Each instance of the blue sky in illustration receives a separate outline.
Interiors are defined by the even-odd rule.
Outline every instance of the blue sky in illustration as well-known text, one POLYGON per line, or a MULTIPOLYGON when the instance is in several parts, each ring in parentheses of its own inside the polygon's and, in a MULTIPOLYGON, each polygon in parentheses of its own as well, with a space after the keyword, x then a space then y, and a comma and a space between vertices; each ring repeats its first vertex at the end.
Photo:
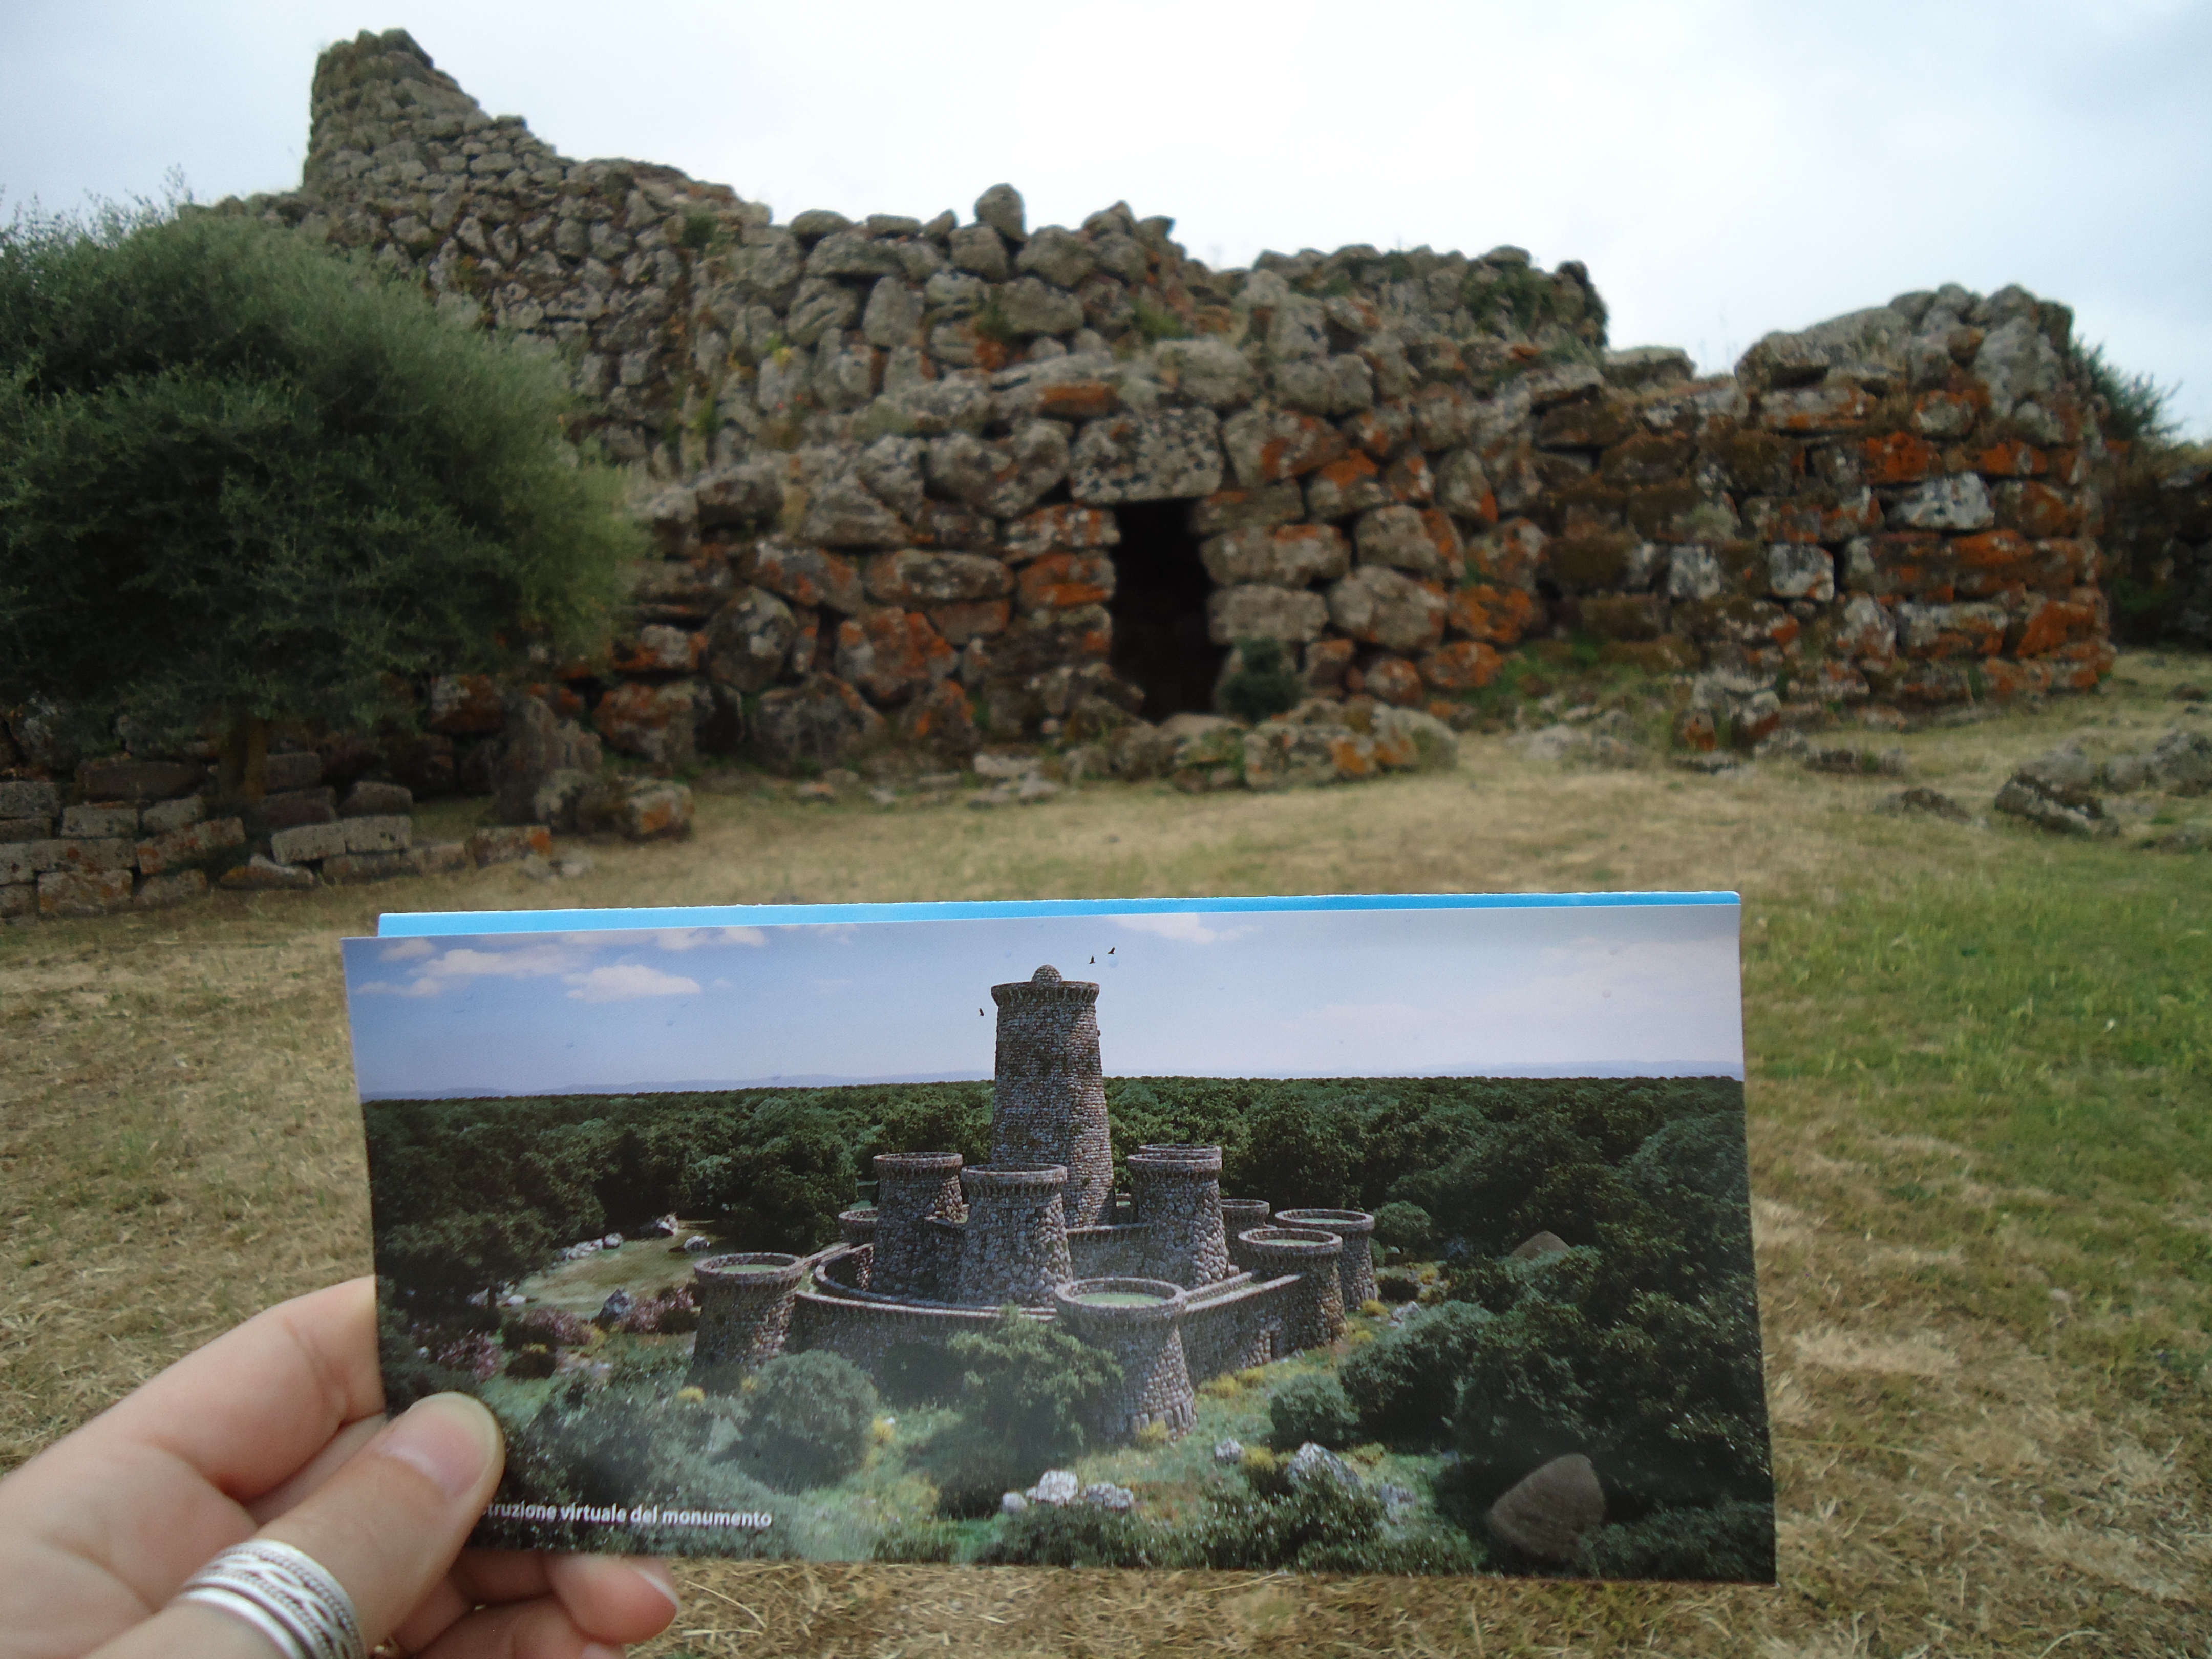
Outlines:
POLYGON ((995 1020, 988 988, 1051 963, 1068 978, 1097 980, 1103 1067, 1109 1076, 1742 1075, 1737 907, 1704 905, 1495 910, 1318 911, 1059 917, 344 940, 356 1073, 363 1097, 579 1093, 698 1087, 982 1079, 991 1075, 995 1020))

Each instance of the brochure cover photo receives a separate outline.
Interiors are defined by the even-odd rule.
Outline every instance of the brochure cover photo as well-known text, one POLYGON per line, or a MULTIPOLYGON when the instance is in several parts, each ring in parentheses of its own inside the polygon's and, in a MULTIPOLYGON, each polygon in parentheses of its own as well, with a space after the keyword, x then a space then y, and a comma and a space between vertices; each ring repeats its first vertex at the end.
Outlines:
POLYGON ((1771 1581, 1773 1518, 1745 1154, 1737 905, 1731 895, 996 907, 993 915, 880 921, 823 908, 795 922, 377 937, 343 944, 368 1155, 386 1388, 392 1407, 448 1388, 482 1397, 507 1431, 507 1473, 476 1541, 497 1547, 886 1561, 1771 1581))

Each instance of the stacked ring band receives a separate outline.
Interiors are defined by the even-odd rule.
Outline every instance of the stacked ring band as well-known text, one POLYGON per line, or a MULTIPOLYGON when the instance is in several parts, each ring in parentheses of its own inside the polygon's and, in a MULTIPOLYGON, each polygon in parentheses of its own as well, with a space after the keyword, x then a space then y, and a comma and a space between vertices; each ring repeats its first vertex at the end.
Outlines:
POLYGON ((252 1540, 222 1552, 187 1579, 173 1601, 194 1601, 216 1607, 242 1620, 267 1637, 287 1659, 367 1659, 365 1644, 353 1602, 343 1586, 313 1559, 295 1547, 268 1540, 252 1540))

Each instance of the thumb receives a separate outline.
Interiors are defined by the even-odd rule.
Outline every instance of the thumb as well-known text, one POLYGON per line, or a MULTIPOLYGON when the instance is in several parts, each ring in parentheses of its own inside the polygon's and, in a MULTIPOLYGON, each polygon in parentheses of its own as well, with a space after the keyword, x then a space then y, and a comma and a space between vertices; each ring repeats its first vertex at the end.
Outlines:
MULTIPOLYGON (((345 1589, 354 1604, 366 1643, 372 1648, 387 1638, 444 1578, 497 1485, 504 1463, 503 1440, 495 1419, 477 1400, 457 1393, 424 1399, 385 1428, 307 1498, 264 1528, 258 1536, 291 1545, 313 1558, 345 1589)), ((228 1613, 189 1603, 173 1605, 100 1650, 100 1659, 143 1659, 183 1652, 210 1655, 267 1653, 267 1641, 228 1613)))
POLYGON ((502 1435, 493 1414, 474 1397, 450 1392, 422 1400, 389 1425, 306 1500, 265 1526, 260 1535, 293 1545, 315 1559, 343 1584, 353 1600, 367 1641, 372 1647, 390 1633, 445 1577, 497 1486, 505 1462, 502 1435))

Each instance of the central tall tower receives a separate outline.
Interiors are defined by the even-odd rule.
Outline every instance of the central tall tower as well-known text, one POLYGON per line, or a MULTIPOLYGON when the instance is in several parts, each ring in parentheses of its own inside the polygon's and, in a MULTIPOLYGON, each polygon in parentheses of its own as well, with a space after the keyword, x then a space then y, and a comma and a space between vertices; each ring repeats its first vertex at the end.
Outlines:
POLYGON ((1098 1224, 1104 1219, 1111 1194, 1111 1154, 1096 1017, 1097 982, 1064 981, 1055 968, 1039 967, 1030 980, 995 985, 990 993, 998 1007, 991 1160, 994 1166, 1065 1166, 1067 1173, 1064 1193, 1066 1224, 1069 1229, 1098 1224))

